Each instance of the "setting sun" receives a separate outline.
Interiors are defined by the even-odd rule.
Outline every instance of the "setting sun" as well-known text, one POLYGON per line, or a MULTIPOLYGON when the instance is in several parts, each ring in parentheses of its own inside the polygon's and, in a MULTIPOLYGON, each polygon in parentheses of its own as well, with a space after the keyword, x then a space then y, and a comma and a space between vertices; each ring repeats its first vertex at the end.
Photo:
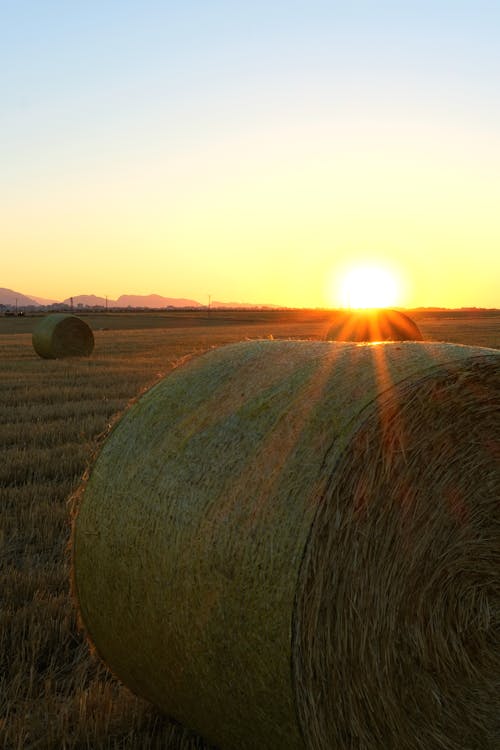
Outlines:
POLYGON ((400 293, 400 284, 394 272, 377 265, 363 265, 350 268, 342 278, 340 284, 340 299, 343 307, 354 309, 376 308, 392 306, 399 301, 400 293))

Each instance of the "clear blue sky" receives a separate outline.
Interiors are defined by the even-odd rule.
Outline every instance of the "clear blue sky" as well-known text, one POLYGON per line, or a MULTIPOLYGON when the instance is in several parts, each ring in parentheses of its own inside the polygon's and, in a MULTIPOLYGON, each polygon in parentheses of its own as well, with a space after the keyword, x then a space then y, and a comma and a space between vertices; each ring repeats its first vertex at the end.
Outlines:
POLYGON ((488 2, 237 2, 22 2, 0 2, 1 173, 0 178, 2 269, 1 286, 57 299, 78 294, 160 293, 169 296, 228 299, 310 306, 336 303, 336 280, 351 263, 382 263, 401 274, 408 304, 500 306, 500 96, 500 3, 488 2))

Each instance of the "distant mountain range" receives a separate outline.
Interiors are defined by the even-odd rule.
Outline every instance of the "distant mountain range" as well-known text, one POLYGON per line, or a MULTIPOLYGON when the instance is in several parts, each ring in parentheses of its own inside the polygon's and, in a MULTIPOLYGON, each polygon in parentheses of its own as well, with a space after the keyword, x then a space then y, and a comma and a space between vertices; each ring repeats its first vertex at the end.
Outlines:
MULTIPOLYGON (((89 308, 98 307, 111 309, 116 308, 149 308, 153 309, 172 308, 206 308, 207 305, 191 299, 165 297, 157 294, 143 295, 122 295, 115 299, 107 298, 94 295, 76 295, 60 301, 41 297, 34 295, 26 295, 20 292, 5 288, 0 288, 0 305, 13 310, 17 308, 62 306, 66 308, 72 305, 75 309, 80 306, 89 308)), ((256 308, 279 309, 284 306, 269 304, 258 304, 235 302, 227 302, 211 300, 211 308, 217 308, 236 309, 240 308, 247 309, 256 308)), ((444 312, 448 308, 438 307, 418 307, 411 310, 415 313, 444 312)), ((478 312, 482 310, 492 308, 463 307, 457 309, 463 311, 478 312)), ((405 308, 395 308, 404 310, 405 308)))
MULTIPOLYGON (((39 297, 34 295, 28 296, 14 290, 4 288, 0 288, 0 305, 11 307, 32 307, 41 306, 45 307, 53 305, 96 307, 121 308, 133 307, 144 308, 166 308, 170 307, 179 308, 202 308, 207 306, 195 300, 184 298, 172 298, 155 294, 145 295, 122 295, 115 299, 108 298, 92 295, 76 295, 65 299, 61 301, 39 297)), ((258 307, 264 306, 247 303, 212 301, 211 307, 239 308, 258 307)), ((264 305, 269 308, 276 308, 276 305, 264 305)))
POLYGON ((122 295, 116 299, 104 298, 93 295, 79 295, 63 300, 63 304, 69 305, 73 299, 73 305, 96 306, 108 306, 108 308, 139 307, 155 308, 176 307, 203 307, 199 302, 191 299, 165 297, 154 293, 149 295, 122 295))
POLYGON ((19 292, 4 288, 0 288, 0 304, 7 306, 17 307, 36 306, 41 304, 34 299, 36 298, 26 296, 19 292))

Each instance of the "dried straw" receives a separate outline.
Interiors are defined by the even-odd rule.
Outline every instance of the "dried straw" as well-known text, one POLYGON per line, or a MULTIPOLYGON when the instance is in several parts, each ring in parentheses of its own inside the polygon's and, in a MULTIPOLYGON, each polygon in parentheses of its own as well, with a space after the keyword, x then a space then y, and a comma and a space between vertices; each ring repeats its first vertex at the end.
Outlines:
POLYGON ((50 359, 77 356, 88 356, 92 353, 94 346, 94 337, 91 329, 84 321, 74 315, 63 313, 55 313, 44 317, 35 328, 32 335, 32 343, 37 354, 41 357, 50 359))
POLYGON ((326 340, 365 342, 386 341, 422 341, 422 335, 417 325, 410 317, 398 310, 382 309, 374 309, 372 310, 362 310, 336 313, 325 336, 326 340))
POLYGON ((500 677, 500 480, 498 467, 500 358, 498 351, 447 344, 415 343, 363 345, 307 341, 254 341, 224 347, 189 362, 168 376, 131 407, 104 444, 83 491, 73 529, 73 583, 83 623, 100 656, 131 689, 223 749, 406 750, 497 750, 500 737, 499 683, 500 677))

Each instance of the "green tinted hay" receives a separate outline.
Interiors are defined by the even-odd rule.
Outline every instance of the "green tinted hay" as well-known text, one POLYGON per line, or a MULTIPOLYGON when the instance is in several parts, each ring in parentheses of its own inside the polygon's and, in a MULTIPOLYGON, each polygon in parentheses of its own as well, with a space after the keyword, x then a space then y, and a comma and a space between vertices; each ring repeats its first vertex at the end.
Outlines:
POLYGON ((422 341, 422 335, 417 325, 410 317, 398 310, 381 309, 363 310, 343 312, 337 312, 333 318, 325 338, 329 340, 365 342, 386 341, 422 341))
POLYGON ((92 353, 94 346, 94 337, 91 329, 84 321, 74 315, 63 313, 56 313, 47 316, 41 320, 33 331, 32 340, 33 346, 37 354, 41 357, 50 359, 77 356, 88 356, 92 353))
POLYGON ((82 620, 100 656, 127 686, 221 748, 285 750, 308 748, 491 750, 498 748, 499 724, 500 477, 498 468, 500 357, 498 351, 447 344, 414 343, 361 345, 325 342, 259 341, 227 346, 189 362, 154 387, 128 411, 105 442, 81 496, 73 530, 73 582, 82 620))

